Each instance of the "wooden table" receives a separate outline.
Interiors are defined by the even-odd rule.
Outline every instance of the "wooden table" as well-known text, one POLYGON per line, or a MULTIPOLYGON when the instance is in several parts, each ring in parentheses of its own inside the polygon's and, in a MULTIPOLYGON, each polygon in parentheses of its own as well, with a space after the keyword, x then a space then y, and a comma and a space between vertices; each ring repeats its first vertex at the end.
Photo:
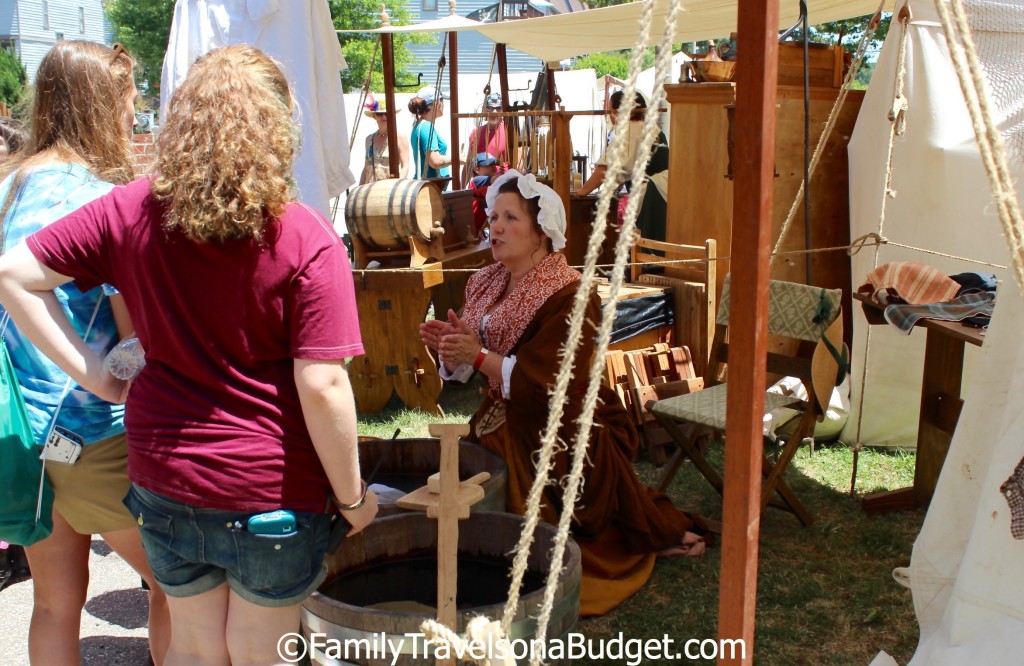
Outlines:
MULTIPOLYGON (((965 342, 981 347, 984 339, 981 329, 969 327, 959 322, 944 321, 933 319, 920 319, 914 328, 923 328, 927 332, 920 407, 914 487, 869 495, 861 501, 862 508, 869 513, 879 513, 927 506, 933 494, 964 403, 961 396, 965 342)), ((868 324, 888 324, 883 317, 883 307, 864 295, 855 293, 852 298, 861 302, 868 324)))
POLYGON ((461 284, 460 297, 469 273, 444 274, 444 269, 477 269, 493 261, 488 241, 483 241, 455 250, 447 251, 444 259, 415 269, 391 270, 354 270, 355 294, 365 355, 353 358, 349 366, 349 375, 358 409, 363 413, 374 413, 383 409, 395 392, 407 407, 437 414, 444 414, 437 402, 443 386, 434 361, 419 335, 419 324, 423 322, 433 298, 438 311, 446 312, 448 307, 461 308, 461 300, 457 303, 445 285, 450 282, 461 284))

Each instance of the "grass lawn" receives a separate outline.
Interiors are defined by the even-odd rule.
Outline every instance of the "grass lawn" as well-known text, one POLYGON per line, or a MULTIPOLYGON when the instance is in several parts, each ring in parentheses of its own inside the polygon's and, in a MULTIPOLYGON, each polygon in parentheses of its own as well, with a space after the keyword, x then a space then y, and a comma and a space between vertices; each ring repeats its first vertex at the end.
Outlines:
MULTIPOLYGON (((892 568, 908 565, 912 546, 924 517, 924 510, 871 517, 864 514, 849 496, 853 453, 843 444, 819 446, 812 456, 807 446, 800 450, 785 478, 815 518, 815 524, 804 529, 792 515, 769 507, 762 517, 754 660, 759 666, 866 666, 882 648, 903 664, 912 656, 918 635, 910 591, 894 582, 892 568)), ((678 646, 688 639, 716 638, 721 547, 715 546, 702 557, 661 559, 646 587, 613 612, 602 617, 582 620, 577 629, 590 640, 614 638, 621 632, 625 638, 658 639, 668 635, 678 646)), ((381 414, 359 416, 359 434, 390 438, 398 427, 402 437, 427 437, 427 423, 438 422, 466 423, 479 401, 479 385, 464 387, 446 387, 442 397, 445 419, 403 409, 395 401, 381 414)), ((915 459, 913 453, 867 450, 860 454, 857 494, 912 485, 915 459)), ((721 521, 721 498, 690 464, 682 467, 668 492, 681 508, 721 521)), ((639 477, 653 485, 660 471, 644 461, 636 464, 639 477)), ((626 664, 626 659, 582 659, 577 664, 626 664)), ((690 662, 643 660, 641 664, 714 664, 711 660, 690 662)), ((714 444, 708 457, 721 469, 722 446, 714 444)))

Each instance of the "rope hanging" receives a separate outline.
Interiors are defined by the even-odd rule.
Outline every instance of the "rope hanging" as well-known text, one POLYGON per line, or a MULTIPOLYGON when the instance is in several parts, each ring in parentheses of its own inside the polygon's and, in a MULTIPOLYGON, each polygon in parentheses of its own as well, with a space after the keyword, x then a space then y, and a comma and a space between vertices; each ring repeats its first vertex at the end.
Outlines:
POLYGON ((1011 261, 1018 286, 1024 288, 1024 224, 1007 160, 1003 141, 992 115, 977 53, 961 0, 950 0, 955 22, 951 20, 949 12, 944 2, 937 0, 936 5, 943 27, 954 68, 957 74, 970 114, 973 127, 1004 233, 1010 246, 1011 261))
MULTIPOLYGON (((601 188, 592 232, 588 242, 580 286, 573 302, 567 338, 558 353, 562 359, 549 403, 549 416, 543 432, 533 482, 528 495, 523 527, 515 551, 508 596, 501 621, 501 634, 507 637, 516 613, 536 527, 540 520, 540 507, 544 488, 548 485, 556 451, 566 451, 566 445, 558 437, 570 381, 573 377, 577 352, 585 321, 585 313, 597 273, 596 266, 607 230, 607 221, 614 187, 601 188)), ((611 278, 609 299, 604 307, 597 337, 597 342, 572 457, 571 472, 564 484, 563 505, 553 549, 544 598, 537 621, 535 636, 546 636, 562 561, 576 499, 583 482, 583 470, 589 444, 589 435, 614 319, 616 298, 624 279, 651 150, 658 134, 657 113, 646 113, 644 132, 633 168, 633 182, 642 183, 636 197, 630 197, 623 226, 615 247, 615 263, 611 278)), ((645 47, 649 42, 656 0, 644 0, 639 35, 630 63, 630 77, 624 92, 625 107, 620 109, 613 139, 608 149, 609 161, 606 179, 616 184, 624 175, 624 156, 627 150, 629 116, 635 104, 637 74, 641 71, 645 47)), ((657 109, 665 98, 662 82, 671 68, 673 28, 682 0, 673 0, 666 22, 670 27, 664 35, 656 67, 656 83, 651 107, 657 109)), ((531 655, 530 666, 539 666, 541 654, 531 655)), ((437 632, 436 623, 423 623, 423 629, 437 632)))
MULTIPOLYGON (((521 587, 540 514, 541 496, 548 483, 556 451, 565 450, 565 443, 558 441, 558 432, 563 416, 563 407, 573 373, 587 306, 596 274, 596 264, 606 232, 608 214, 613 188, 602 188, 595 225, 587 245, 585 265, 570 317, 568 336, 559 353, 562 359, 549 406, 549 416, 542 437, 534 481, 529 492, 524 524, 515 552, 508 598, 500 624, 502 636, 507 636, 518 607, 521 587)), ((592 418, 597 406, 597 394, 604 371, 604 360, 610 340, 615 311, 615 298, 623 281, 630 250, 630 243, 643 190, 642 184, 638 196, 632 199, 615 250, 616 260, 610 284, 610 299, 604 307, 582 412, 579 418, 570 474, 565 484, 563 507, 551 556, 552 563, 535 632, 536 636, 546 636, 565 547, 568 540, 573 507, 582 484, 592 418)), ((626 150, 629 115, 635 102, 636 78, 641 69, 643 49, 635 49, 630 64, 630 77, 624 95, 628 106, 618 116, 615 136, 609 149, 609 178, 614 184, 623 173, 623 156, 626 150)), ((648 113, 633 175, 634 182, 643 183, 650 152, 658 132, 656 113, 648 113)), ((661 82, 670 69, 673 32, 671 26, 664 36, 656 70, 656 85, 653 104, 659 106, 665 97, 661 82)), ((645 0, 638 44, 646 45, 649 39, 655 0, 645 0)), ((681 0, 673 0, 667 22, 673 27, 681 0)), ((445 632, 435 623, 424 623, 423 627, 434 635, 445 632)), ((532 654, 530 666, 539 666, 541 654, 532 654)))
POLYGON ((370 90, 371 84, 372 73, 376 64, 377 56, 381 41, 380 35, 375 42, 373 53, 371 57, 364 82, 360 90, 360 94, 357 108, 359 111, 356 115, 355 121, 350 135, 349 152, 353 150, 357 134, 360 121, 363 115, 362 111, 366 100, 370 90))
MULTIPOLYGON (((624 223, 615 247, 615 264, 610 281, 610 294, 602 312, 595 352, 590 366, 589 379, 573 447, 571 471, 563 493, 563 506, 552 556, 552 562, 560 563, 568 539, 573 507, 583 482, 583 474, 600 383, 605 370, 605 357, 610 341, 617 294, 624 279, 636 218, 642 198, 647 166, 658 131, 658 113, 650 112, 645 115, 644 133, 633 166, 632 181, 641 185, 636 195, 630 197, 624 223)), ((511 594, 501 623, 507 634, 518 602, 518 591, 529 550, 527 540, 532 541, 532 530, 536 525, 542 491, 547 482, 566 396, 584 323, 584 316, 596 273, 595 266, 606 231, 608 214, 614 187, 602 188, 594 228, 588 242, 585 267, 570 319, 569 335, 561 354, 565 361, 560 368, 551 400, 549 418, 543 437, 542 459, 538 463, 538 474, 530 493, 527 513, 533 518, 530 534, 521 539, 513 572, 514 602, 511 594)), ((630 63, 630 76, 623 96, 627 106, 618 115, 606 178, 615 184, 624 171, 623 162, 627 147, 629 116, 635 103, 636 83, 645 48, 636 48, 630 63)), ((666 22, 669 27, 663 36, 655 73, 656 82, 651 107, 656 110, 666 98, 661 82, 671 69, 673 29, 681 4, 680 0, 673 0, 666 22)), ((543 602, 537 623, 536 635, 545 636, 553 605, 559 569, 556 563, 549 573, 543 602)), ((645 0, 637 45, 648 45, 655 0, 645 0)), ((531 666, 539 665, 539 654, 531 657, 531 666)))
MULTIPOLYGON (((891 123, 887 151, 885 175, 885 182, 882 195, 877 235, 884 238, 885 211, 888 199, 897 195, 892 189, 892 166, 895 144, 895 137, 904 133, 906 128, 905 117, 909 104, 903 94, 906 76, 906 62, 908 31, 911 16, 909 2, 905 2, 896 17, 901 29, 897 62, 897 71, 894 82, 893 101, 888 117, 891 123)), ((872 327, 867 325, 866 330, 860 381, 861 389, 858 402, 858 411, 853 452, 850 492, 851 498, 856 496, 856 481, 859 463, 859 453, 864 448, 861 438, 865 398, 868 386, 867 382, 871 334, 872 327)), ((873 257, 873 269, 878 267, 879 245, 876 245, 873 257)))

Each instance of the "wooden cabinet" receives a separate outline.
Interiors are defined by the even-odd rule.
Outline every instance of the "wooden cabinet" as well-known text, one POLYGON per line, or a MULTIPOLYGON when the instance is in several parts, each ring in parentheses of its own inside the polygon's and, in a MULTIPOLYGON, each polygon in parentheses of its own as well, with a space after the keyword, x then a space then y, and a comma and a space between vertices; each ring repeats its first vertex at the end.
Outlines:
MULTIPOLYGON (((735 83, 670 84, 665 87, 671 108, 670 187, 668 202, 667 242, 701 246, 708 237, 717 240, 720 256, 730 256, 733 235, 743 233, 744 220, 733 220, 733 182, 729 176, 731 149, 729 107, 735 103, 735 83)), ((811 223, 810 248, 843 247, 850 242, 849 227, 847 146, 863 97, 863 91, 850 91, 810 185, 811 223)), ((779 85, 777 102, 776 171, 773 210, 773 246, 777 239, 803 178, 804 151, 803 90, 800 86, 779 85)), ((844 250, 811 254, 811 284, 843 289, 848 295, 851 283, 850 260, 844 250)), ((840 89, 829 87, 812 87, 810 93, 810 150, 812 155, 840 89)), ((805 254, 779 256, 772 267, 771 278, 806 283, 805 254)), ((806 249, 802 203, 783 244, 782 251, 806 249)), ((730 269, 728 260, 719 261, 718 276, 724 276, 730 269)), ((848 318, 850 310, 848 299, 843 306, 848 318)), ((853 330, 848 319, 844 330, 853 330)))

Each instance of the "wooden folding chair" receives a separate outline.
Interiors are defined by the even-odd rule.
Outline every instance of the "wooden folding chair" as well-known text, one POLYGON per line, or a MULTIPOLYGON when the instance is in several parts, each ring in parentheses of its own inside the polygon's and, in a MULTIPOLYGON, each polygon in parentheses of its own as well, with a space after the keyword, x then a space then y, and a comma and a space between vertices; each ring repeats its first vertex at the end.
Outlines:
MULTIPOLYGON (((810 525, 814 520, 781 477, 803 439, 813 434, 814 424, 822 419, 838 375, 842 345, 841 291, 773 280, 769 285, 769 334, 790 340, 782 341, 783 347, 796 349, 792 354, 768 352, 767 372, 800 378, 808 394, 807 402, 770 392, 765 393, 765 413, 784 406, 801 411, 798 422, 774 464, 765 458, 763 467, 762 506, 772 505, 794 513, 803 525, 810 525)), ((721 298, 704 390, 648 403, 647 408, 670 434, 678 446, 658 485, 659 490, 665 490, 685 457, 691 458, 699 471, 721 494, 724 483, 717 470, 711 466, 696 445, 698 437, 726 430, 726 386, 724 382, 728 355, 729 279, 727 275, 721 298)))

